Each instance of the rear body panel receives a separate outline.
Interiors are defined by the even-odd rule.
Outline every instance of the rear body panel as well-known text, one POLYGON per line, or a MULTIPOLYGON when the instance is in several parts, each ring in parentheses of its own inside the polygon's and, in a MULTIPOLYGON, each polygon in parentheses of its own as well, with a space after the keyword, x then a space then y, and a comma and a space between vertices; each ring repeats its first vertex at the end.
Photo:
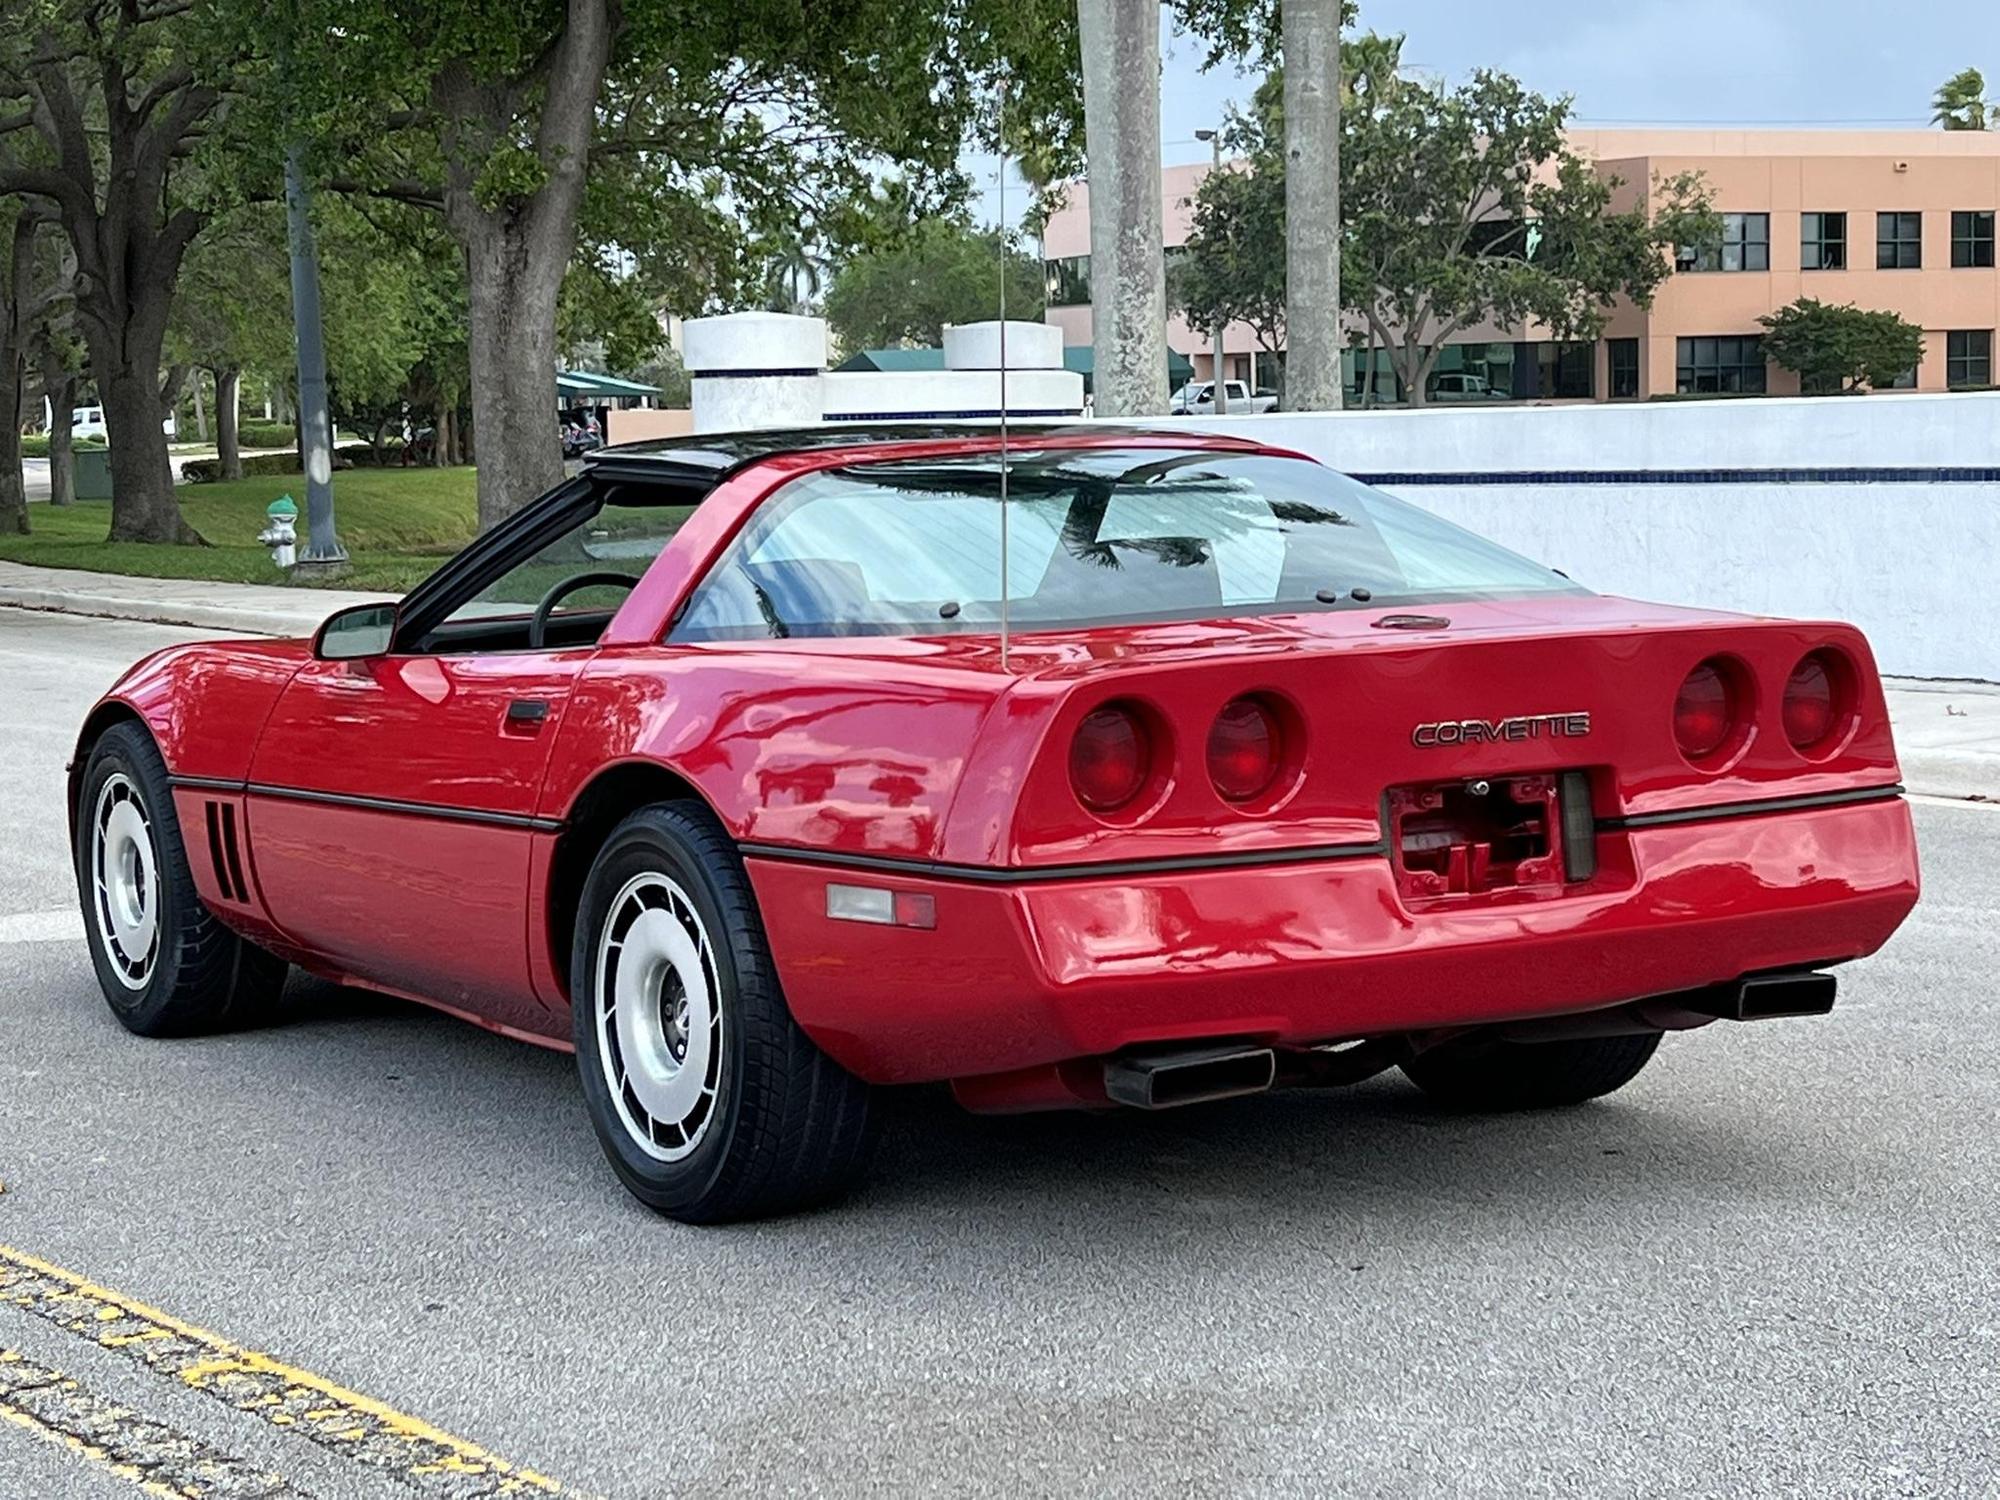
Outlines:
POLYGON ((1386 857, 1007 885, 855 873, 755 857, 749 865, 793 1011, 817 1042, 850 1069, 877 1082, 912 1082, 1018 1069, 1150 1043, 1226 1036, 1282 1046, 1585 1011, 1770 970, 1840 961, 1875 951, 1917 900, 1915 846, 1907 806, 1897 797, 1854 804, 1617 832, 1618 874, 1566 899, 1413 911, 1399 899, 1386 857), (827 920, 825 884, 862 878, 933 896, 938 922, 931 932, 827 920))

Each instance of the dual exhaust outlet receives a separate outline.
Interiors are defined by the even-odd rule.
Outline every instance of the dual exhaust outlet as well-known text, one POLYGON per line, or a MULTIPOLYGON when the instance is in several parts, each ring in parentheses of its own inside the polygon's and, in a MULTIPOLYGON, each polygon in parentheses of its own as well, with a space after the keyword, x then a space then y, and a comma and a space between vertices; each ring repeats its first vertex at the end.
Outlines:
MULTIPOLYGON (((1716 1020, 1752 1021, 1828 1014, 1833 1007, 1838 983, 1832 974, 1798 972, 1750 976, 1725 984, 1593 1012, 1520 1023, 1499 1032, 1508 1040, 1530 1042, 1686 1029, 1716 1020)), ((1157 1110, 1270 1091, 1279 1080, 1279 1054, 1274 1048, 1228 1043, 1189 1047, 1149 1049, 1111 1057, 1104 1062, 1103 1087, 1111 1102, 1139 1109, 1157 1110)), ((1355 1078, 1305 1078, 1306 1082, 1357 1081, 1364 1071, 1355 1078)), ((1382 1067, 1398 1059, 1380 1054, 1382 1067)))

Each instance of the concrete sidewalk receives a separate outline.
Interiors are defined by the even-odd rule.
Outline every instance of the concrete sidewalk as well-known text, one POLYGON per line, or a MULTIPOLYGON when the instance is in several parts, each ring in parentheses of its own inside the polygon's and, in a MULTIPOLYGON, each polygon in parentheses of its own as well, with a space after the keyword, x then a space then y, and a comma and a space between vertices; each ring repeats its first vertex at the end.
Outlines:
POLYGON ((380 600, 391 595, 283 585, 256 585, 135 577, 0 562, 0 604, 75 614, 183 625, 238 634, 309 636, 330 613, 347 605, 380 600))
MULTIPOLYGON (((388 595, 279 585, 251 585, 130 577, 0 562, 0 605, 181 625, 230 633, 287 636, 309 636, 329 613, 346 605, 380 600, 388 595)), ((1884 685, 1906 783, 1912 792, 1953 798, 2000 801, 2000 685, 1957 681, 1933 681, 1890 678, 1884 685)))

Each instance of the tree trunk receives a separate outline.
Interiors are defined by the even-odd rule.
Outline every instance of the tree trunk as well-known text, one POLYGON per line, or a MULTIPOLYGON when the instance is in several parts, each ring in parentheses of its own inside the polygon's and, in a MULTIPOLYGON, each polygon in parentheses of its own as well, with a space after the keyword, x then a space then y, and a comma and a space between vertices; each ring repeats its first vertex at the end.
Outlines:
POLYGON ((25 362, 10 338, 0 338, 0 533, 25 534, 30 530, 25 487, 21 425, 21 407, 25 376, 25 362))
POLYGON ((430 465, 437 468, 447 467, 454 461, 452 452, 453 442, 453 417, 450 408, 441 404, 437 410, 433 426, 433 440, 430 458, 430 465))
POLYGON ((1163 414, 1168 394, 1160 136, 1159 0, 1076 0, 1082 57, 1088 167, 1095 414, 1118 418, 1163 414))
POLYGON ((239 480, 244 476, 240 442, 240 405, 241 371, 233 367, 222 367, 215 371, 216 399, 216 425, 220 473, 223 480, 239 480))
MULTIPOLYGON (((515 88, 499 88, 461 65, 448 65, 433 83, 433 101, 445 120, 445 217, 466 256, 472 433, 479 449, 476 483, 479 527, 490 528, 563 479, 555 384, 557 294, 572 255, 600 95, 622 11, 612 0, 567 0, 562 35, 538 63, 540 96, 532 140, 541 175, 538 186, 494 204, 480 186, 484 165, 497 143, 518 142, 522 129, 514 109, 515 88)), ((1157 0, 1118 0, 1136 8, 1157 7, 1157 0)), ((1157 130, 1148 149, 1157 163, 1157 130)))
POLYGON ((107 380, 102 363, 98 367, 98 384, 103 403, 113 495, 110 540, 202 545, 205 541, 180 516, 163 427, 164 415, 157 369, 120 369, 107 380))
POLYGON ((469 346, 473 423, 480 434, 482 451, 476 479, 478 525, 484 532, 563 481, 564 471, 557 418, 556 363, 556 303, 568 257, 537 256, 514 226, 483 217, 468 248, 469 346))
POLYGON ((1342 0, 1282 0, 1283 72, 1286 149, 1286 266, 1288 361, 1288 410, 1340 410, 1343 402, 1340 278, 1340 89, 1339 34, 1342 0))
POLYGON ((196 371, 192 379, 191 390, 197 440, 205 444, 211 439, 200 371, 196 371))
POLYGON ((75 464, 72 429, 77 379, 64 366, 59 356, 52 353, 43 355, 42 377, 50 408, 49 447, 50 482, 50 503, 54 506, 67 506, 75 501, 75 464))

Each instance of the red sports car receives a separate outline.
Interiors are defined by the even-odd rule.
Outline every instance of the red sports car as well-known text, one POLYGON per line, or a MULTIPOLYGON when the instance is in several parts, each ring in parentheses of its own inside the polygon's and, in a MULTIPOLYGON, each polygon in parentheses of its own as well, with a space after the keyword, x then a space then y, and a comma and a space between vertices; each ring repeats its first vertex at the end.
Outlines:
POLYGON ((166 650, 134 668, 87 718, 69 784, 79 888, 102 989, 125 1026, 155 1036, 241 1024, 273 1005, 286 965, 405 996, 577 1056, 585 1103, 613 1168, 638 1198, 677 1219, 713 1221, 798 1207, 836 1194, 865 1162, 875 1086, 944 1080, 974 1110, 1167 1106, 1278 1087, 1350 1082, 1396 1066, 1447 1108, 1571 1105, 1630 1081, 1669 1030, 1829 1009, 1832 965, 1877 950, 1918 898, 1917 860, 1881 689, 1866 641, 1849 625, 1746 618, 1611 599, 1302 457, 1236 439, 1088 426, 1032 430, 835 427, 603 449, 581 474, 469 547, 400 602, 339 611, 312 641, 235 641, 166 650))

